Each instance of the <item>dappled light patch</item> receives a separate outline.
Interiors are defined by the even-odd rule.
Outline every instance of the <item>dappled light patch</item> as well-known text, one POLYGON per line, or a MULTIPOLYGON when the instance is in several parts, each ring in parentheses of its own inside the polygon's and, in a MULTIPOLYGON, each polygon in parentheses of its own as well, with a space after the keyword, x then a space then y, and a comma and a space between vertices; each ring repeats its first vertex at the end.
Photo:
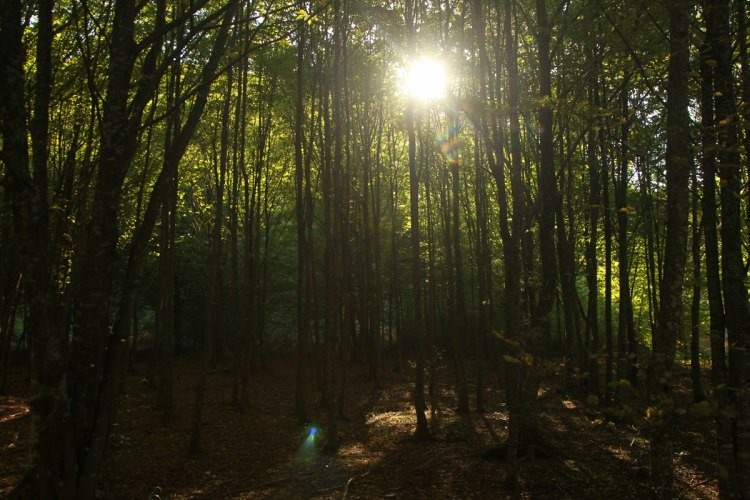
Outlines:
POLYGON ((29 460, 28 437, 30 426, 30 410, 27 395, 28 382, 25 370, 12 370, 8 377, 6 394, 0 394, 0 499, 8 496, 12 488, 22 477, 29 460))
POLYGON ((395 411, 383 412, 371 415, 366 421, 367 425, 371 425, 377 428, 383 427, 392 428, 396 428, 402 425, 408 424, 413 421, 413 416, 406 413, 405 409, 400 411, 395 411))
POLYGON ((572 400, 567 399, 563 399, 561 403, 564 408, 570 410, 574 410, 578 408, 578 406, 576 402, 572 400))
POLYGON ((30 410, 26 398, 7 396, 0 398, 0 425, 7 423, 14 420, 23 418, 29 414, 30 410))
POLYGON ((612 445, 608 445, 603 448, 613 456, 625 462, 631 462, 633 459, 631 452, 627 447, 621 446, 612 445))
POLYGON ((347 466, 356 467, 369 467, 374 465, 382 458, 383 454, 371 449, 362 443, 356 442, 342 446, 339 451, 338 456, 340 460, 346 462, 347 466))

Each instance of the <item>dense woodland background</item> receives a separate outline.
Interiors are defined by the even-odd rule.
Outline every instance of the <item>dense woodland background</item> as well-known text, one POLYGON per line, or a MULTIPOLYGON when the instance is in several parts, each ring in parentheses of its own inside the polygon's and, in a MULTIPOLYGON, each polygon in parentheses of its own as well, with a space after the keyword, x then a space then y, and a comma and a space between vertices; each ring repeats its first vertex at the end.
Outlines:
POLYGON ((703 416, 716 444, 706 449, 722 498, 750 498, 750 307, 747 294, 750 259, 750 62, 747 3, 741 0, 470 0, 420 1, 132 0, 0 0, 0 388, 7 389, 12 371, 27 366, 31 428, 29 470, 15 488, 21 498, 95 498, 127 370, 141 362, 166 428, 174 421, 174 395, 189 382, 175 377, 176 360, 191 359, 198 373, 192 392, 190 451, 194 454, 212 446, 202 438, 208 374, 214 365, 231 366, 231 403, 242 412, 258 404, 252 372, 275 355, 294 356, 296 422, 303 427, 319 407, 325 410, 321 448, 336 451, 354 365, 363 366, 371 387, 381 387, 395 365, 409 372, 413 437, 429 441, 434 420, 436 366, 448 367, 456 413, 484 412, 487 389, 501 390, 507 410, 502 486, 512 493, 533 450, 549 447, 539 432, 539 397, 544 379, 553 376, 611 419, 637 419, 649 443, 647 483, 654 498, 672 498, 675 424, 684 413, 703 416), (408 93, 402 78, 413 60, 431 56, 445 67, 450 88, 444 97, 429 101, 408 93), (692 404, 683 404, 674 390, 690 373, 692 404))

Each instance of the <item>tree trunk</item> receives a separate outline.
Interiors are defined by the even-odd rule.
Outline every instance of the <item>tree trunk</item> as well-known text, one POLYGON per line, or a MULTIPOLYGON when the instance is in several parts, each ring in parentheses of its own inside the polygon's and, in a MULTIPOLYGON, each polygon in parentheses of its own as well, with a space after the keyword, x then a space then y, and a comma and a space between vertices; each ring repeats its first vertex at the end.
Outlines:
MULTIPOLYGON (((465 363, 467 339, 466 317, 464 291, 460 228, 460 201, 459 178, 459 162, 457 158, 449 162, 452 184, 452 200, 453 258, 454 292, 453 314, 455 315, 453 336, 454 340, 454 350, 457 378, 457 385, 456 390, 458 398, 456 411, 460 414, 469 413, 469 398, 465 363)), ((458 123, 452 123, 448 126, 453 130, 448 135, 457 134, 458 123)), ((449 141, 455 140, 449 137, 449 141)))
POLYGON ((714 66, 714 88, 715 118, 718 148, 717 153, 719 167, 721 211, 720 221, 722 290, 725 308, 725 322, 728 344, 728 389, 727 398, 720 398, 720 413, 729 411, 737 414, 727 422, 731 427, 731 443, 721 443, 720 464, 726 471, 728 482, 721 493, 737 497, 750 497, 750 395, 746 391, 750 376, 750 313, 745 284, 746 269, 743 263, 741 205, 742 182, 740 172, 740 158, 736 115, 737 111, 734 87, 729 0, 707 0, 704 5, 707 39, 714 66), (734 463, 724 464, 721 458, 732 455, 734 463))
POLYGON ((635 387, 638 382, 638 373, 637 369, 638 357, 638 348, 633 323, 633 308, 630 284, 629 220, 630 216, 630 209, 627 199, 629 184, 629 151, 630 129, 628 95, 630 76, 627 72, 624 77, 624 89, 621 96, 621 111, 623 118, 620 129, 621 139, 619 164, 614 182, 615 190, 615 203, 617 223, 619 312, 618 319, 618 337, 619 353, 618 374, 620 378, 626 378, 635 387))
MULTIPOLYGON (((422 279, 420 247, 419 190, 419 177, 417 167, 416 154, 415 115, 413 103, 409 103, 406 112, 406 116, 408 140, 408 150, 411 229, 410 227, 412 280, 414 339, 416 343, 417 353, 414 394, 415 402, 416 422, 415 437, 419 440, 425 440, 431 437, 425 413, 424 382, 424 324, 422 300, 422 279)), ((408 0, 405 9, 405 18, 407 26, 410 52, 414 53, 415 20, 416 20, 414 0, 408 0)))
POLYGON ((689 15, 691 8, 691 0, 679 0, 670 5, 670 55, 668 69, 667 98, 667 143, 666 162, 667 196, 666 245, 664 257, 664 271, 660 286, 660 296, 656 327, 652 335, 652 352, 649 377, 650 421, 650 452, 651 462, 650 493, 653 498, 673 498, 673 454, 674 408, 671 374, 682 315, 682 295, 685 270, 689 204, 689 182, 692 166, 691 146, 689 141, 688 88, 690 66, 689 61, 689 15))
MULTIPOLYGON (((728 406, 727 397, 726 327, 720 270, 716 178, 716 133, 713 102, 714 98, 713 70, 707 61, 714 60, 708 34, 701 48, 700 62, 701 88, 700 106, 701 110, 702 174, 703 180, 702 207, 702 227, 704 236, 706 271, 706 286, 708 299, 711 360, 711 377, 715 397, 721 406, 728 406)), ((734 469, 734 459, 731 440, 731 421, 725 416, 720 414, 716 417, 718 462, 727 472, 719 476, 719 488, 726 496, 729 492, 729 471, 734 469)))
POLYGON ((9 194, 24 281, 27 314, 24 323, 30 340, 31 360, 31 468, 14 492, 15 496, 50 498, 54 496, 71 497, 75 480, 74 459, 67 451, 72 449, 67 438, 70 410, 64 373, 67 355, 65 331, 59 328, 53 316, 55 298, 53 286, 48 228, 50 219, 47 198, 47 146, 50 86, 51 82, 51 47, 53 23, 52 1, 40 2, 37 24, 38 35, 36 59, 37 71, 34 106, 34 118, 31 123, 33 171, 29 171, 26 100, 24 94, 25 76, 24 71, 26 48, 23 43, 23 15, 21 1, 3 0, 0 4, 0 81, 3 91, 0 95, 0 123, 3 145, 1 153, 6 172, 6 189, 9 194), (64 480, 68 486, 61 492, 59 486, 64 480))
MULTIPOLYGON (((605 399, 608 405, 612 402, 612 396, 610 383, 613 370, 614 359, 613 324, 613 315, 612 281, 613 277, 612 264, 613 251, 612 246, 612 224, 609 175, 607 175, 608 159, 603 157, 601 179, 603 183, 602 191, 603 221, 603 236, 605 241, 604 260, 604 324, 606 343, 607 359, 606 364, 605 399)), ((600 146, 604 152, 605 143, 600 134, 600 146)), ((617 377, 621 379, 619 368, 617 377)), ((619 352, 626 352, 623 347, 619 352)), ((618 337, 618 346, 621 341, 618 337)))
MULTIPOLYGON (((586 271, 588 290, 587 325, 587 339, 590 338, 589 367, 589 392, 598 396, 600 392, 599 379, 599 354, 600 346, 598 300, 599 296, 598 279, 598 260, 597 256, 598 236, 598 224, 602 206, 600 177, 601 173, 601 166, 598 161, 598 138, 597 127, 592 127, 589 137, 589 143, 587 147, 589 163, 589 191, 588 210, 589 214, 588 239, 586 250, 586 271)), ((595 82, 596 78, 591 77, 590 100, 596 111, 599 106, 599 97, 595 82)), ((605 379, 605 384, 609 382, 605 379)))
POLYGON ((691 315, 690 358, 691 377, 693 397, 694 402, 700 402, 706 399, 702 381, 700 358, 701 347, 700 336, 701 274, 701 231, 698 212, 699 196, 699 190, 697 176, 697 169, 693 169, 691 180, 691 253, 693 270, 692 279, 693 283, 692 290, 691 315))
MULTIPOLYGON (((304 107, 304 75, 306 36, 304 22, 300 20, 298 27, 295 110, 294 136, 295 160, 295 208, 297 228, 297 296, 296 312, 297 316, 297 373, 295 391, 295 413, 300 424, 304 424, 308 421, 307 408, 307 365, 306 360, 307 356, 309 332, 310 314, 308 297, 310 296, 307 268, 310 263, 307 256, 310 249, 308 244, 305 218, 312 215, 306 213, 305 204, 303 143, 304 107)), ((304 7, 304 2, 300 2, 300 8, 304 7)))
MULTIPOLYGON (((158 334, 160 339, 160 375, 157 406, 162 409, 162 424, 167 425, 171 423, 173 416, 174 364, 175 327, 175 311, 174 306, 175 284, 175 245, 178 173, 177 168, 171 169, 165 165, 164 170, 171 170, 164 188, 164 200, 162 204, 159 264, 159 286, 160 298, 157 313, 157 324, 160 330, 158 334)), ((167 106, 172 109, 180 92, 180 59, 176 58, 172 66, 167 93, 167 106)), ((179 118, 182 114, 175 112, 168 117, 166 129, 164 151, 170 150, 180 128, 179 118)))
POLYGON ((537 28, 537 39, 539 62, 539 82, 540 102, 538 112, 540 154, 538 176, 540 208, 539 221, 539 239, 541 263, 541 284, 538 301, 534 312, 533 325, 529 340, 531 345, 540 346, 542 338, 548 334, 550 327, 550 316, 554 303, 557 287, 557 271, 555 233, 555 212, 558 194, 555 175, 553 140, 553 125, 550 51, 551 27, 548 20, 545 0, 536 0, 537 28))
MULTIPOLYGON (((736 33, 738 56, 740 67, 740 81, 741 85, 740 98, 740 103, 745 103, 739 107, 740 123, 743 123, 743 140, 742 144, 746 153, 745 158, 746 176, 750 179, 750 162, 746 152, 750 151, 750 106, 746 103, 750 103, 750 51, 748 45, 747 6, 746 2, 736 1, 735 4, 737 9, 736 18, 736 33)), ((750 190, 745 189, 746 199, 746 230, 750 230, 750 190)))

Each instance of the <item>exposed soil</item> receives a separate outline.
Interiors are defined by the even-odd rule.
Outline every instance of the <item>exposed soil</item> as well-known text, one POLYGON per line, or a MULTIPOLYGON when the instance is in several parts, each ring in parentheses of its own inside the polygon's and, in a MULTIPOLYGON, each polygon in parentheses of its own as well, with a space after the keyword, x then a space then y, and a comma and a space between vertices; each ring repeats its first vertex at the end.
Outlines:
MULTIPOLYGON (((415 418, 412 408, 412 368, 405 362, 397 374, 389 361, 376 390, 368 380, 364 366, 349 367, 344 417, 338 421, 342 445, 334 455, 322 452, 326 426, 325 412, 316 404, 315 375, 309 376, 313 424, 300 427, 293 413, 295 367, 291 361, 277 360, 252 374, 250 409, 242 414, 231 404, 232 371, 216 367, 209 375, 203 431, 204 454, 190 458, 187 453, 192 420, 197 363, 181 361, 177 368, 175 421, 169 428, 160 425, 160 412, 155 409, 156 391, 144 381, 144 366, 127 375, 101 483, 101 497, 121 499, 322 498, 510 498, 513 494, 504 486, 505 466, 501 443, 506 436, 507 414, 503 395, 494 376, 485 377, 490 388, 485 391, 486 412, 459 416, 453 411, 452 370, 441 367, 436 388, 438 407, 430 419, 433 441, 419 443, 412 439, 415 418)), ((520 498, 639 498, 648 496, 648 442, 643 427, 645 410, 634 403, 607 412, 583 394, 568 393, 558 385, 561 378, 552 374, 542 385, 536 412, 543 444, 534 456, 522 458, 520 498)), ((716 498, 713 419, 690 409, 689 392, 681 387, 677 397, 685 411, 678 419, 675 453, 677 495, 682 498, 716 498)), ((19 480, 27 460, 28 409, 23 375, 20 371, 11 373, 9 394, 0 395, 0 498, 19 480)))

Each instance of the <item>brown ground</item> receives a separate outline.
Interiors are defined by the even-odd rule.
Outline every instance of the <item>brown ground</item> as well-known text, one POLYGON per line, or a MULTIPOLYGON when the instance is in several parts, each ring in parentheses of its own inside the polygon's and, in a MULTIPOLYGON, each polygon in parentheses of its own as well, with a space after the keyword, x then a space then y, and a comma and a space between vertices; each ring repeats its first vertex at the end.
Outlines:
MULTIPOLYGON (((507 414, 501 391, 494 388, 486 390, 487 412, 460 417, 452 409, 454 401, 448 368, 441 369, 438 387, 439 410, 431 422, 434 440, 425 444, 412 441, 413 424, 411 370, 406 363, 399 374, 388 369, 381 378, 382 389, 374 390, 360 366, 349 369, 346 418, 340 422, 342 446, 334 456, 323 453, 293 416, 294 364, 278 359, 252 375, 250 410, 242 415, 231 404, 231 371, 216 369, 210 373, 204 419, 205 453, 196 459, 187 457, 193 402, 192 388, 197 374, 196 365, 184 361, 178 365, 176 423, 165 429, 159 423, 160 413, 153 408, 156 392, 143 381, 143 367, 127 376, 118 419, 114 427, 100 492, 104 498, 128 499, 315 498, 511 498, 511 493, 503 486, 505 465, 491 451, 505 436, 507 414)), ((582 395, 568 394, 557 386, 558 377, 551 376, 542 386, 537 413, 545 446, 534 459, 522 459, 521 498, 602 498, 611 500, 647 497, 648 446, 640 418, 627 415, 643 414, 642 409, 627 408, 612 421, 582 395)), ((712 419, 691 410, 686 390, 679 393, 687 412, 679 417, 676 450, 676 487, 679 498, 717 498, 714 476, 712 419)), ((10 394, 0 396, 0 497, 18 481, 26 460, 26 438, 29 421, 21 372, 11 373, 10 394)), ((320 431, 315 440, 324 440, 325 414, 317 407, 314 411, 320 431)), ((311 401, 318 394, 311 389, 311 401)))

